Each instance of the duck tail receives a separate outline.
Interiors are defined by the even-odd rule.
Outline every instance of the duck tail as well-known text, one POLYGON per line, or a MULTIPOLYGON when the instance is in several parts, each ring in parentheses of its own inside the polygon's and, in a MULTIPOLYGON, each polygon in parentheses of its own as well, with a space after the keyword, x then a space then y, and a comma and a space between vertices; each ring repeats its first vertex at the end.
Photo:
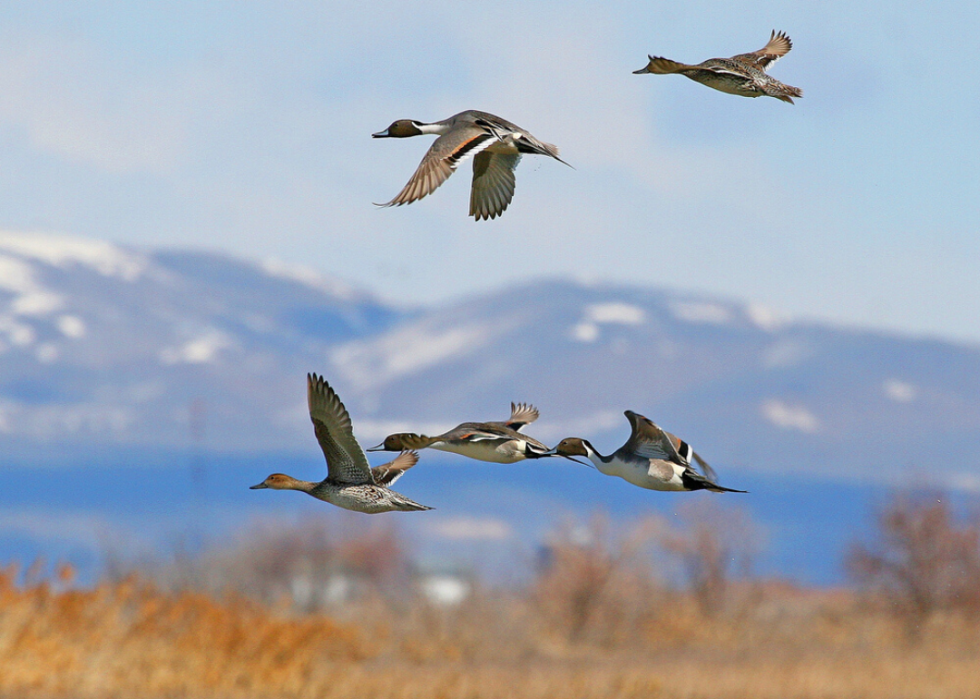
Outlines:
POLYGON ((793 98, 801 98, 803 95, 802 89, 778 82, 774 82, 774 84, 767 85, 764 90, 766 94, 782 101, 794 104, 793 98))
POLYGON ((647 66, 634 72, 634 74, 642 74, 646 73, 657 74, 667 74, 678 73, 695 68, 695 66, 684 64, 659 56, 649 56, 649 62, 647 66))
POLYGON ((391 503, 396 510, 401 511, 426 511, 434 509, 434 508, 420 504, 408 498, 393 491, 390 491, 392 495, 392 501, 391 503))
POLYGON ((689 466, 681 475, 681 479, 685 489, 692 491, 697 490, 708 490, 711 492, 727 492, 746 493, 749 491, 733 489, 721 486, 698 473, 689 466))
POLYGON ((711 492, 725 492, 744 493, 748 493, 749 491, 728 488, 709 481, 703 487, 711 492))

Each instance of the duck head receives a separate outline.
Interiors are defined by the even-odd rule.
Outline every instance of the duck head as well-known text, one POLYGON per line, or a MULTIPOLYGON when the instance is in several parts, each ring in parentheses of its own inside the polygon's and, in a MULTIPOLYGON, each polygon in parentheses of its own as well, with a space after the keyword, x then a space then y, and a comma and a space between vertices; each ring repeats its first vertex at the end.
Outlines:
POLYGON ((281 473, 275 473, 270 475, 261 483, 251 486, 250 489, 295 489, 298 482, 295 478, 281 473))
POLYGON ((401 138, 420 135, 424 133, 421 127, 426 125, 418 121, 404 119, 406 120, 398 120, 394 122, 385 130, 372 134, 372 138, 388 138, 386 137, 401 138))
POLYGON ((412 433, 398 433, 389 436, 380 444, 365 450, 368 452, 383 451, 404 451, 421 449, 432 443, 432 439, 424 435, 420 435, 412 433))

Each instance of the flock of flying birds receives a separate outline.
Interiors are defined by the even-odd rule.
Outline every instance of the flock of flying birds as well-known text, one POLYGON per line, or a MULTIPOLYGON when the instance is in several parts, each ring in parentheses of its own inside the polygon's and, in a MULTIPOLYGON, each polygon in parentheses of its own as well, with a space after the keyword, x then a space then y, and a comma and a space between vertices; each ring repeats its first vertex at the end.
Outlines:
MULTIPOLYGON (((304 481, 277 472, 251 488, 298 490, 343 508, 370 514, 392 511, 432 510, 394 491, 389 487, 419 461, 418 450, 432 448, 490 462, 505 463, 559 456, 575 461, 582 457, 603 474, 617 476, 634 485, 651 490, 678 491, 747 492, 720 486, 711 467, 684 441, 631 410, 624 411, 632 429, 627 443, 611 455, 603 456, 585 439, 570 436, 552 448, 520 431, 540 416, 533 405, 512 403, 510 419, 500 422, 464 423, 445 433, 434 437, 412 433, 393 434, 368 451, 400 452, 392 462, 371 468, 364 451, 354 437, 349 414, 332 387, 321 376, 307 374, 308 410, 328 467, 327 477, 321 482, 304 481)), ((556 146, 538 140, 529 132, 504 119, 485 112, 468 110, 434 123, 398 119, 374 138, 401 138, 427 134, 439 135, 404 188, 384 207, 410 204, 434 192, 466 158, 474 158, 469 215, 481 220, 499 217, 511 202, 515 188, 515 170, 523 154, 547 155, 561 162, 556 146)), ((786 33, 774 31, 763 49, 727 58, 714 58, 692 66, 654 55, 637 74, 680 74, 717 90, 746 97, 770 96, 790 103, 803 92, 768 76, 766 68, 791 50, 792 44, 786 33)))

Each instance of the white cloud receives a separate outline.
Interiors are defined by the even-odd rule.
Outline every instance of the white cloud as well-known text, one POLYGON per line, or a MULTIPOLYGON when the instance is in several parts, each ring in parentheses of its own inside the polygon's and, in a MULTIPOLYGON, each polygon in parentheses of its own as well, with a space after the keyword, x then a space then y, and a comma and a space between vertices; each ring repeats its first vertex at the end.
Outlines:
POLYGON ((761 407, 762 415, 771 423, 783 429, 795 430, 810 434, 818 432, 820 428, 820 422, 816 416, 804 406, 798 405, 792 405, 778 399, 773 398, 765 401, 761 407))

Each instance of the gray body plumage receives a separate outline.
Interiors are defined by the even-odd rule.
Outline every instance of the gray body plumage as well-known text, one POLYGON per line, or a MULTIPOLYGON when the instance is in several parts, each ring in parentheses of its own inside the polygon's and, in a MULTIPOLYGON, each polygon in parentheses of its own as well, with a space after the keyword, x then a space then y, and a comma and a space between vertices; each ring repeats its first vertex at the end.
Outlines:
POLYGON ((470 213, 476 220, 493 219, 504 212, 513 198, 516 185, 515 170, 523 154, 536 154, 549 156, 564 163, 558 155, 558 147, 541 141, 522 128, 493 114, 475 110, 467 110, 439 122, 425 123, 409 120, 397 120, 384 131, 372 135, 377 138, 396 137, 400 138, 426 134, 439 134, 409 181, 397 196, 381 206, 399 206, 412 203, 434 192, 455 170, 458 165, 468 158, 473 158, 473 177, 470 200, 470 213))

